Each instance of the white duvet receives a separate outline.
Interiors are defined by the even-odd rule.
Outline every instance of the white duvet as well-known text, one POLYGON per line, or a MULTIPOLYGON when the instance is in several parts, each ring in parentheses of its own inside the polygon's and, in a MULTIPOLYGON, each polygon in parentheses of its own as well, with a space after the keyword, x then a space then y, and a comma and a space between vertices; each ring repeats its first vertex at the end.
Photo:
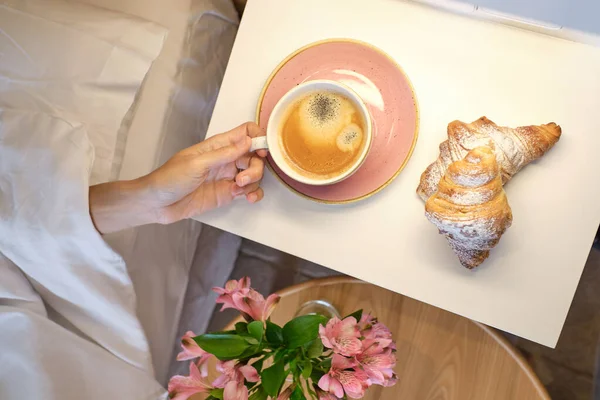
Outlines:
MULTIPOLYGON (((134 280, 133 287, 122 258, 111 250, 95 230, 89 217, 87 198, 89 184, 117 177, 126 142, 124 176, 138 176, 153 167, 157 154, 167 155, 177 150, 151 132, 162 130, 184 148, 202 138, 235 32, 235 14, 228 0, 81 0, 100 7, 62 0, 0 0, 0 399, 164 399, 167 393, 156 380, 164 383, 172 351, 188 270, 174 269, 194 254, 194 246, 184 251, 188 242, 196 244, 193 235, 170 235, 177 244, 169 253, 159 248, 160 258, 144 250, 144 242, 137 237, 134 258, 140 262, 128 266, 134 280), (178 88, 167 111, 172 84, 168 82, 179 62, 178 88), (130 129, 117 128, 131 104, 132 125, 130 129), (163 43, 164 31, 157 23, 171 30, 160 57, 153 62, 163 43), (181 41, 190 40, 186 53, 178 55, 181 41), (173 285, 174 274, 183 285, 173 285), (142 91, 137 93, 143 79, 146 83, 142 91), (177 260, 169 260, 175 250, 177 260)), ((194 271, 208 287, 212 286, 204 267, 194 271)), ((194 296, 205 289, 196 285, 194 296)), ((219 263, 219 273, 226 273, 219 263)))
POLYGON ((133 17, 77 3, 49 0, 0 1, 0 399, 158 399, 166 397, 166 392, 155 379, 147 339, 136 314, 136 296, 123 259, 112 250, 94 228, 88 210, 88 187, 92 181, 107 180, 113 162, 117 131, 162 43, 166 31, 158 26, 133 17))
POLYGON ((95 229, 89 216, 88 201, 88 187, 93 158, 93 148, 83 127, 50 115, 5 109, 0 116, 0 399, 96 399, 121 398, 152 399, 165 397, 164 389, 154 380, 147 341, 135 313, 135 295, 123 261, 104 241, 95 229))

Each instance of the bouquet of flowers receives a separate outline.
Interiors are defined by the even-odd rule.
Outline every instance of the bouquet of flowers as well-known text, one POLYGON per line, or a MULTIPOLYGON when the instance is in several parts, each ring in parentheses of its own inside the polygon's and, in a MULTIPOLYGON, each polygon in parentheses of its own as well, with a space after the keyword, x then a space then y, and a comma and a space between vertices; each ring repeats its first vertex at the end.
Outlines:
POLYGON ((223 305, 221 310, 231 308, 238 310, 247 322, 238 322, 233 330, 196 336, 189 330, 182 339, 182 352, 178 354, 177 360, 190 360, 190 376, 173 376, 167 386, 171 400, 184 400, 197 393, 203 393, 208 400, 264 400, 268 399, 287 400, 311 399, 326 400, 362 398, 370 385, 392 386, 397 382, 393 370, 395 363, 395 344, 389 329, 372 316, 359 310, 344 318, 328 318, 322 315, 305 315, 294 318, 282 327, 270 321, 269 317, 279 300, 279 295, 273 294, 266 299, 250 287, 250 278, 227 282, 225 288, 213 288, 219 295, 217 302, 223 305), (208 381, 208 362, 214 356, 217 360, 216 369, 221 375, 212 382, 208 381))

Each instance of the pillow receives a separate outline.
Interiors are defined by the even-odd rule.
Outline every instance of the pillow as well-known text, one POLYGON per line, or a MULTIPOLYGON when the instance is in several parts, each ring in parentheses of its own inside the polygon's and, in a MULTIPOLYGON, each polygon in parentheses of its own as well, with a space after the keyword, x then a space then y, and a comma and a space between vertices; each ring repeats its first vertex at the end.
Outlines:
POLYGON ((0 0, 0 23, 3 33, 0 37, 0 109, 8 109, 39 112, 81 124, 94 147, 95 159, 91 174, 90 184, 109 180, 114 161, 117 136, 122 119, 132 104, 137 91, 151 64, 161 49, 166 33, 164 28, 138 18, 84 4, 57 0, 28 0, 19 2, 0 0))

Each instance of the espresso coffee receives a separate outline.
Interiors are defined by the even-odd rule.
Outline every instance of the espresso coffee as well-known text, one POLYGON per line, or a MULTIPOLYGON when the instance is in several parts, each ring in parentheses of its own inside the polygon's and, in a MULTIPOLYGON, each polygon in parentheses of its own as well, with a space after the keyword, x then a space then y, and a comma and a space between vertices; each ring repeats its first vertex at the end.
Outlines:
POLYGON ((365 122, 359 109, 352 101, 343 95, 330 91, 320 90, 309 93, 290 105, 284 114, 280 128, 280 141, 286 157, 294 169, 303 176, 314 179, 329 179, 340 175, 352 167, 360 157, 366 143, 365 122))

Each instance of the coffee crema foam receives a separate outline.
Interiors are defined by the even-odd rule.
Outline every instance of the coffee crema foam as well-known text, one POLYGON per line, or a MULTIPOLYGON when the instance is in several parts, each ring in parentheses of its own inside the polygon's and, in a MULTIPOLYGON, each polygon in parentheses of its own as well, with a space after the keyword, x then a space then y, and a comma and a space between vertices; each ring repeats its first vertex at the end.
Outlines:
POLYGON ((365 135, 365 123, 357 106, 349 99, 343 95, 330 91, 322 90, 309 93, 289 106, 280 126, 280 141, 290 164, 299 174, 312 179, 327 179, 340 175, 352 167, 360 156, 366 144, 365 135))

